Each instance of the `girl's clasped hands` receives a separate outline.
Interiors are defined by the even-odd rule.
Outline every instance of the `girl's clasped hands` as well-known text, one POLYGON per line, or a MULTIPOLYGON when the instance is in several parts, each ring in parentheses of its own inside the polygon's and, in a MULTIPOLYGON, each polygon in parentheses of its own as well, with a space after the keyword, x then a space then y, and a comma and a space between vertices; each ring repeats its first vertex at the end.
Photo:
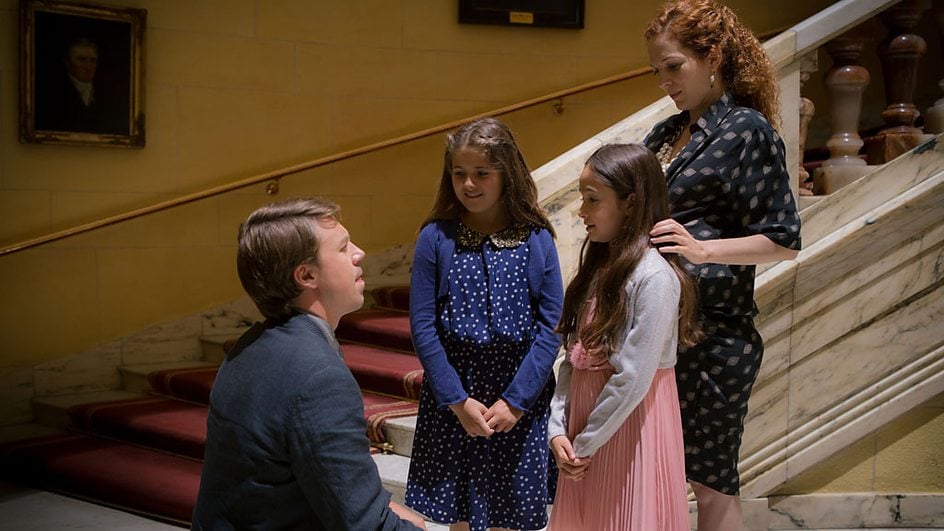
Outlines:
POLYGON ((461 402, 450 406, 450 408, 458 418, 463 428, 469 436, 474 437, 482 436, 489 437, 496 432, 508 432, 514 427, 523 414, 523 412, 507 403, 504 399, 499 399, 490 408, 470 397, 461 402))

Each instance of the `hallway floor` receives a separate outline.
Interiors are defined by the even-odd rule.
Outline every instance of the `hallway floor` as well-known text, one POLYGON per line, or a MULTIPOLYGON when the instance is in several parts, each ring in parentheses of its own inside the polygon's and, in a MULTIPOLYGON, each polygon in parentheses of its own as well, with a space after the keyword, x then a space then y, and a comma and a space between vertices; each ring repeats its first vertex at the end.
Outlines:
MULTIPOLYGON (((124 531, 179 531, 183 527, 158 521, 49 492, 32 489, 5 482, 0 483, 0 528, 21 531, 97 530, 106 529, 124 531)), ((874 531, 926 531, 939 528, 870 528, 874 531)), ((428 522, 428 531, 447 531, 449 527, 428 522)), ((821 529, 817 531, 840 531, 821 529)))
MULTIPOLYGON (((5 482, 0 483, 0 529, 23 531, 96 530, 106 529, 124 531, 178 531, 184 528, 111 508, 44 491, 27 488, 5 482)), ((447 531, 447 526, 429 523, 428 531, 447 531)))

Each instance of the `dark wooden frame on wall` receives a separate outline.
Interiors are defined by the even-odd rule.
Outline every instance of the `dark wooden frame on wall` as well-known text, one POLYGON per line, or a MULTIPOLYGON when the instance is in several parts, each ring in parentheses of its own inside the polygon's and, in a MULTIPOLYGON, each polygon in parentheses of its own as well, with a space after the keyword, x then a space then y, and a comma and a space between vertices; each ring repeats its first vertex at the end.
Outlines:
POLYGON ((24 143, 65 144, 142 148, 145 143, 144 87, 144 30, 146 26, 146 10, 60 0, 20 0, 20 141, 24 143), (95 87, 85 103, 77 90, 83 80, 95 87), (84 71, 76 64, 85 60, 84 71), (72 74, 91 78, 78 80, 72 74))
POLYGON ((459 0, 459 22, 464 23, 533 26, 580 29, 584 28, 584 0, 459 0))

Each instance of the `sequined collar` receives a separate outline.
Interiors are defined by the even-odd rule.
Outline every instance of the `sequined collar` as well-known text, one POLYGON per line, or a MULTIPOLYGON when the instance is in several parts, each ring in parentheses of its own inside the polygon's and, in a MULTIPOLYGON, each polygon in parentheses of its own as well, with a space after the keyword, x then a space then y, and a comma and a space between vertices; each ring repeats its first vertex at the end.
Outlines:
POLYGON ((473 230, 459 221, 457 235, 457 243, 463 247, 470 248, 477 248, 487 239, 491 241, 497 248, 513 248, 518 246, 527 239, 531 231, 530 225, 515 225, 491 234, 486 234, 473 230))

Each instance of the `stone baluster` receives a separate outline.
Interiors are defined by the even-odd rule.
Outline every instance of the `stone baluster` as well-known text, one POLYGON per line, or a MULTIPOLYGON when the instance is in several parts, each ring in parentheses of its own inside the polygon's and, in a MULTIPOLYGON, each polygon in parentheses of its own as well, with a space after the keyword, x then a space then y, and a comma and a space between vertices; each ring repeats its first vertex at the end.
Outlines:
POLYGON ((878 49, 882 66, 887 105, 881 114, 887 126, 877 135, 866 140, 869 163, 882 164, 913 148, 925 140, 925 135, 915 127, 915 121, 920 114, 914 103, 913 97, 916 84, 920 59, 927 52, 927 45, 922 37, 911 32, 917 25, 923 13, 929 6, 929 0, 903 0, 878 16, 890 32, 878 49))
MULTIPOLYGON (((815 114, 815 105, 810 99, 806 98, 801 95, 799 101, 799 133, 798 137, 799 149, 799 195, 812 195, 812 181, 810 176, 803 164, 804 155, 810 122, 815 114)), ((816 70, 816 53, 809 55, 804 61, 812 66, 812 68, 801 69, 800 82, 801 91, 806 82, 810 76, 810 72, 816 70)))
MULTIPOLYGON (((925 132, 935 134, 944 132, 944 96, 935 102, 925 113, 925 132)), ((944 43, 944 0, 936 0, 933 5, 933 13, 936 24, 942 43, 944 43)), ((937 83, 944 93, 944 78, 937 83)))
MULTIPOLYGON (((804 152, 810 123, 815 114, 815 106, 812 101, 805 97, 801 97, 799 112, 800 117, 799 130, 799 151, 802 157, 804 152)), ((812 184, 810 181, 810 176, 803 164, 802 158, 799 167, 799 180, 800 184, 799 195, 813 195, 812 184)))
POLYGON ((859 152, 864 143, 858 133, 859 119, 861 113, 863 94, 870 81, 869 72, 857 63, 866 43, 874 34, 874 24, 871 20, 856 27, 826 44, 826 49, 833 61, 833 65, 824 78, 828 98, 831 134, 826 143, 831 157, 814 171, 814 193, 819 195, 831 193, 862 176, 867 171, 866 162, 859 157, 859 152))

